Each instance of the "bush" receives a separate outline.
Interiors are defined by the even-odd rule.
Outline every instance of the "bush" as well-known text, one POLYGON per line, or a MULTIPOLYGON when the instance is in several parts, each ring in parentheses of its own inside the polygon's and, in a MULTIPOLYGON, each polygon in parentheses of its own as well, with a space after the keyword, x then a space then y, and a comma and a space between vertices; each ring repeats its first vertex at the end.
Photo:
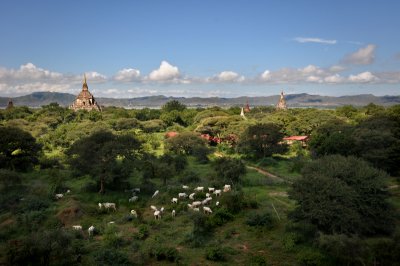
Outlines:
POLYGON ((167 247, 159 245, 156 246, 151 248, 149 253, 150 257, 154 257, 155 258, 159 261, 163 260, 167 260, 171 262, 177 262, 180 258, 179 252, 178 252, 176 248, 171 247, 167 247))
POLYGON ((107 246, 114 248, 117 248, 122 246, 125 244, 116 227, 114 226, 107 226, 104 233, 104 240, 107 246))
POLYGON ((251 255, 248 261, 247 265, 252 266, 267 266, 267 262, 266 262, 265 258, 259 255, 251 255))
POLYGON ((326 265, 326 263, 324 263, 325 258, 318 250, 310 249, 305 249, 303 250, 297 254, 297 260, 300 266, 315 266, 326 265))
POLYGON ((200 182, 200 178, 197 173, 194 172, 190 170, 186 170, 181 174, 179 179, 180 183, 185 184, 196 183, 200 182))
POLYGON ((229 212, 228 209, 224 208, 221 208, 216 211, 215 211, 213 216, 210 217, 210 221, 212 225, 216 226, 220 226, 224 224, 229 221, 231 221, 234 219, 234 215, 229 212))
POLYGON ((205 255, 207 260, 214 261, 225 261, 226 259, 226 251, 222 248, 218 246, 214 246, 212 247, 208 247, 206 250, 206 255, 205 255))
POLYGON ((81 191, 84 192, 98 192, 99 189, 96 182, 94 181, 89 181, 85 183, 84 183, 81 188, 81 191))
POLYGON ((149 235, 149 227, 145 224, 141 224, 140 226, 139 224, 138 231, 135 236, 136 239, 142 240, 146 239, 149 235))
POLYGON ((245 206, 244 196, 242 191, 232 191, 228 193, 224 193, 224 195, 221 199, 220 201, 221 205, 226 206, 226 207, 230 213, 235 214, 240 212, 245 206))
POLYGON ((125 254, 115 249, 111 249, 107 248, 108 249, 101 249, 96 252, 94 256, 95 261, 97 265, 101 265, 108 266, 106 265, 115 266, 122 266, 133 265, 125 254))
POLYGON ((250 214, 246 220, 246 224, 250 226, 256 226, 261 227, 272 228, 274 223, 271 213, 267 212, 262 212, 264 213, 250 213, 250 214))

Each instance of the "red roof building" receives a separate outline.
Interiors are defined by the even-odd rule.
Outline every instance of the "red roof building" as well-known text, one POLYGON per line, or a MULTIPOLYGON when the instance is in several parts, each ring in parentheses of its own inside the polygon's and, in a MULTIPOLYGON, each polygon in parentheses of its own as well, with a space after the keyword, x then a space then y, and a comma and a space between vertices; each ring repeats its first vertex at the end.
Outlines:
POLYGON ((297 141, 301 142, 303 146, 306 146, 306 142, 309 140, 309 136, 290 136, 288 137, 284 137, 283 140, 289 145, 293 144, 296 140, 297 141))
POLYGON ((169 131, 171 132, 167 132, 164 136, 166 139, 169 138, 177 136, 179 133, 174 131, 169 131))

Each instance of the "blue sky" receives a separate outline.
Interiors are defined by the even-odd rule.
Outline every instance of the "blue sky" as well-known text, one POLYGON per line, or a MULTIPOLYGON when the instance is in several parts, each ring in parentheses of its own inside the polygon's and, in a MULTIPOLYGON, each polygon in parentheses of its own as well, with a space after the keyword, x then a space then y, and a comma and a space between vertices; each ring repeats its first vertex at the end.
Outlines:
POLYGON ((178 96, 211 96, 234 97, 242 95, 254 96, 273 95, 283 90, 287 93, 306 93, 326 95, 343 95, 371 93, 377 95, 400 95, 400 83, 400 1, 244 1, 75 1, 10 1, 2 0, 0 6, 0 96, 24 95, 34 91, 54 91, 76 93, 80 90, 83 72, 87 75, 90 90, 98 96, 115 97, 135 97, 160 94, 178 96))

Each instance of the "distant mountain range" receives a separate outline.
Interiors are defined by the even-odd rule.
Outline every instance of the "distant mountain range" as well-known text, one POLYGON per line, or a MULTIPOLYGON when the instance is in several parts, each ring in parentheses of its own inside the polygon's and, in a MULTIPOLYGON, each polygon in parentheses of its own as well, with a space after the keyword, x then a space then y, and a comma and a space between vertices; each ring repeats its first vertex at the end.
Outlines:
MULTIPOLYGON (((201 107, 218 106, 222 107, 239 106, 244 106, 248 100, 249 106, 273 106, 279 101, 279 95, 270 96, 248 97, 245 96, 233 98, 210 97, 206 98, 196 97, 168 97, 160 95, 158 96, 149 96, 134 98, 96 98, 99 104, 103 106, 113 106, 129 108, 159 108, 167 102, 171 100, 177 100, 190 107, 201 107)), ((375 96, 371 94, 366 94, 338 97, 314 95, 303 93, 301 94, 290 94, 285 96, 288 107, 305 107, 328 108, 336 107, 345 105, 362 106, 372 103, 379 105, 389 106, 391 105, 400 104, 400 96, 375 96)), ((76 96, 68 93, 46 92, 35 92, 31 94, 12 98, 13 102, 15 106, 21 106, 38 107, 56 102, 62 106, 69 106, 75 100, 76 96)), ((0 97, 0 108, 5 108, 10 98, 6 97, 0 97)))

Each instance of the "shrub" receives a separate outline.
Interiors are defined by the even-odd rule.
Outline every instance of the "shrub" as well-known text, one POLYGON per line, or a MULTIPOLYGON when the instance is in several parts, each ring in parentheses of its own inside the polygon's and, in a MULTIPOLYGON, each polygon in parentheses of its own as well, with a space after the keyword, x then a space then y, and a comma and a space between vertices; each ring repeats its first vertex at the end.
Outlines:
POLYGON ((146 239, 149 235, 149 227, 145 224, 140 224, 138 228, 138 232, 136 233, 135 238, 142 240, 146 239))
POLYGON ((179 253, 176 249, 176 248, 171 247, 167 247, 160 245, 155 246, 157 247, 153 247, 151 248, 149 253, 150 257, 154 257, 159 261, 163 260, 167 260, 171 262, 177 262, 180 258, 179 253))
POLYGON ((117 230, 115 226, 107 226, 104 233, 104 240, 107 246, 114 248, 116 248, 120 247, 124 245, 124 242, 117 230))
POLYGON ((206 250, 206 254, 205 256, 207 260, 214 261, 225 261, 226 259, 226 251, 222 248, 218 246, 211 246, 213 247, 208 247, 206 250))
POLYGON ((305 249, 303 250, 297 254, 297 260, 300 266, 316 266, 325 265, 324 261, 325 257, 317 250, 311 249, 305 249))
POLYGON ((214 212, 214 214, 210 219, 211 224, 215 226, 220 226, 224 224, 229 221, 231 221, 234 219, 234 215, 229 212, 227 208, 223 207, 225 208, 221 208, 214 212))
POLYGON ((265 258, 259 255, 251 255, 248 261, 247 265, 252 266, 267 266, 267 262, 266 262, 265 258))
POLYGON ((96 182, 94 181, 89 181, 85 183, 84 183, 81 188, 81 191, 84 192, 98 192, 98 190, 99 190, 96 182))
POLYGON ((108 266, 106 265, 119 266, 124 266, 133 265, 125 254, 115 249, 111 249, 108 248, 104 249, 100 249, 95 253, 94 258, 97 265, 101 265, 108 266))
POLYGON ((224 195, 221 199, 220 201, 221 205, 226 206, 229 212, 233 214, 239 213, 245 206, 244 201, 244 195, 242 191, 232 191, 228 193, 224 193, 224 195))
POLYGON ((271 213, 267 212, 262 212, 264 213, 250 213, 246 221, 246 224, 250 226, 254 226, 270 228, 273 227, 274 220, 273 219, 271 213))
POLYGON ((198 183, 200 180, 200 178, 197 173, 194 172, 190 170, 186 170, 182 172, 180 176, 179 181, 183 184, 198 183))

